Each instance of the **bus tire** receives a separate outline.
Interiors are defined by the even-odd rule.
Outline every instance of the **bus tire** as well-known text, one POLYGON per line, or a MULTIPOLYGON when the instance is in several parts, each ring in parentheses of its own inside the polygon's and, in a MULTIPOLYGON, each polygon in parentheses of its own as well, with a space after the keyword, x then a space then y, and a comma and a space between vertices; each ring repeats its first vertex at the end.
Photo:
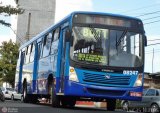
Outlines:
POLYGON ((23 101, 24 103, 28 103, 29 102, 29 98, 27 92, 27 84, 28 83, 24 82, 23 89, 23 101))
POLYGON ((107 110, 110 111, 115 111, 116 105, 116 99, 110 99, 108 100, 107 101, 107 110))
POLYGON ((56 96, 55 85, 52 85, 52 92, 51 97, 52 107, 60 107, 60 98, 57 94, 56 96))
POLYGON ((38 101, 38 97, 35 95, 31 95, 31 99, 32 99, 31 103, 36 104, 38 101))
POLYGON ((69 103, 69 107, 72 108, 75 106, 76 102, 76 100, 72 99, 74 100, 70 100, 69 103))
POLYGON ((76 99, 69 97, 63 96, 61 99, 61 103, 63 107, 68 107, 73 108, 74 107, 76 103, 76 99))
POLYGON ((67 100, 65 96, 64 96, 62 97, 61 98, 61 103, 62 107, 67 107, 67 100))

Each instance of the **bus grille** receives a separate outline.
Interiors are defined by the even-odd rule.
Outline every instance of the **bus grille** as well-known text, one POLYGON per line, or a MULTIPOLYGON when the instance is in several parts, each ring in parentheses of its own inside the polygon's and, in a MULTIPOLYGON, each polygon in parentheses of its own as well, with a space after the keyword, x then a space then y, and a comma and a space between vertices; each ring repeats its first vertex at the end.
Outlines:
POLYGON ((93 94, 103 95, 108 96, 122 96, 127 92, 125 91, 121 91, 117 90, 113 91, 115 90, 103 90, 97 89, 87 88, 88 91, 93 94))
POLYGON ((106 78, 106 75, 98 74, 96 74, 86 73, 84 71, 83 76, 84 74, 83 81, 85 82, 95 84, 109 86, 126 86, 130 85, 130 80, 131 76, 130 76, 124 75, 126 76, 118 75, 113 75, 109 74, 109 78, 106 78))

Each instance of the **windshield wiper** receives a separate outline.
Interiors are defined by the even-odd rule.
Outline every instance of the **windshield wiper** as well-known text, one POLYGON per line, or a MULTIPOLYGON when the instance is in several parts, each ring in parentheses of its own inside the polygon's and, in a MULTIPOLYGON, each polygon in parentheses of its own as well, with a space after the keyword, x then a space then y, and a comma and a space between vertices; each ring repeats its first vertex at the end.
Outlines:
MULTIPOLYGON (((126 34, 127 34, 128 30, 126 29, 122 34, 120 37, 118 41, 116 41, 116 47, 118 47, 122 40, 122 38, 123 40, 126 34)), ((116 38, 117 40, 117 36, 116 34, 116 38)))

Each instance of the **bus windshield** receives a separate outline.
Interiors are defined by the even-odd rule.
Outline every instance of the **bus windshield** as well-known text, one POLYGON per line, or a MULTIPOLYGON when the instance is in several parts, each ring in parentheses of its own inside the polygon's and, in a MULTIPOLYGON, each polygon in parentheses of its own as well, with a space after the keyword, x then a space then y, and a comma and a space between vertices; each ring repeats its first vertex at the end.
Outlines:
POLYGON ((126 30, 117 30, 107 29, 96 27, 90 27, 74 26, 72 30, 74 39, 73 46, 71 47, 70 54, 71 59, 74 61, 85 64, 98 65, 104 66, 123 67, 138 67, 143 65, 143 53, 142 34, 128 31, 126 30))

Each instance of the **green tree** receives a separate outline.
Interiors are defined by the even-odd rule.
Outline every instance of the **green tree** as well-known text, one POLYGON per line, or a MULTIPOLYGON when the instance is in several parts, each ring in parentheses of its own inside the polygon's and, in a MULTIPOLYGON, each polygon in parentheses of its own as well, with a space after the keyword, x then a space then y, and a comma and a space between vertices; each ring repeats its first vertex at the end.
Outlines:
POLYGON ((7 82, 11 84, 12 86, 13 87, 14 87, 15 75, 16 69, 16 65, 18 57, 18 51, 19 45, 16 43, 12 42, 12 40, 11 40, 8 42, 4 41, 0 47, 0 52, 1 56, 0 63, 1 70, 0 71, 0 76, 2 76, 2 80, 5 82, 7 82))
MULTIPOLYGON (((25 11, 20 8, 17 7, 19 6, 15 7, 10 6, 12 5, 2 6, 1 4, 3 3, 0 3, 0 14, 0 15, 4 14, 2 15, 8 16, 16 14, 21 14, 25 11)), ((8 23, 4 20, 0 19, 0 24, 4 25, 8 27, 12 26, 10 25, 12 24, 8 23)))

